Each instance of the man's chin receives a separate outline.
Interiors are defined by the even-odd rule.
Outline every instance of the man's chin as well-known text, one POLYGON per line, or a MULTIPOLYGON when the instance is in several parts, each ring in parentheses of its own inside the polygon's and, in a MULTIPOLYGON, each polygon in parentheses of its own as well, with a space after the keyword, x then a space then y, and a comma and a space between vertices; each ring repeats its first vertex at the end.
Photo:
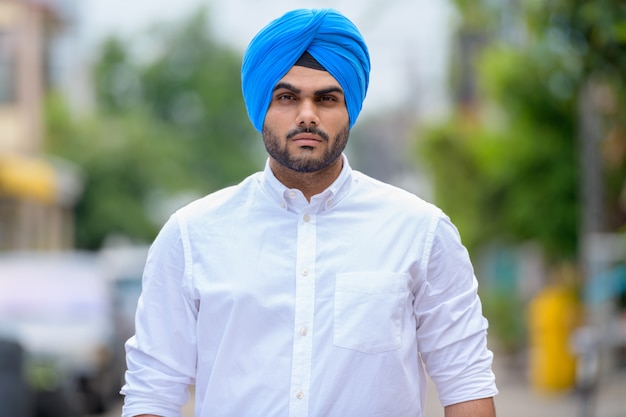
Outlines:
POLYGON ((324 168, 329 165, 325 160, 319 158, 307 157, 300 157, 298 158, 291 158, 287 163, 287 167, 297 172, 304 173, 309 173, 318 171, 324 168))

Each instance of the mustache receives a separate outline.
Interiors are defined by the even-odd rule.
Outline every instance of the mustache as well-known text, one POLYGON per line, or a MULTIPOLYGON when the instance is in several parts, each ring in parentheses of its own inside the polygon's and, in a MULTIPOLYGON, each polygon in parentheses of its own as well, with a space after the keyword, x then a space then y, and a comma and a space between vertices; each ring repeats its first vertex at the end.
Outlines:
POLYGON ((316 127, 299 127, 292 130, 287 133, 286 138, 288 140, 299 134, 308 133, 316 135, 320 137, 325 141, 329 141, 329 136, 325 132, 321 130, 316 127))

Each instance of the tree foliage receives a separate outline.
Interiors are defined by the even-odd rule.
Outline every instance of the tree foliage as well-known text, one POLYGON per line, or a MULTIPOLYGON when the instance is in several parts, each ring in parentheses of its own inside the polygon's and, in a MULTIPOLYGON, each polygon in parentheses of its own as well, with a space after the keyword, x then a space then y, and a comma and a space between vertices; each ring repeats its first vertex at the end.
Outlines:
MULTIPOLYGON (((574 1, 536 2, 532 1, 516 2, 521 6, 512 12, 512 2, 503 2, 499 8, 494 2, 472 2, 472 8, 464 1, 458 0, 462 21, 460 35, 479 32, 487 40, 474 59, 478 92, 470 106, 460 107, 451 120, 440 126, 430 127, 419 134, 418 149, 422 160, 430 167, 435 183, 436 200, 455 220, 472 251, 495 240, 516 243, 531 241, 539 242, 548 256, 555 260, 574 258, 577 253, 579 209, 578 101, 581 88, 592 78, 609 87, 615 104, 603 114, 608 120, 608 129, 623 133, 624 109, 623 75, 626 71, 624 6, 608 1, 592 2, 574 1), (503 22, 515 21, 524 34, 523 41, 511 36, 503 22)), ((614 172, 624 172, 624 155, 614 166, 614 172)), ((623 180, 611 191, 614 197, 624 185, 623 180)), ((623 134, 617 141, 626 144, 623 134)))
POLYGON ((51 95, 47 109, 47 151, 77 163, 84 172, 85 191, 76 209, 76 241, 79 248, 97 249, 110 234, 120 234, 139 241, 149 241, 153 239, 168 211, 181 204, 180 199, 188 200, 240 180, 262 162, 261 143, 248 121, 241 95, 239 71, 241 58, 237 53, 213 40, 206 25, 206 12, 200 11, 187 20, 170 27, 162 26, 154 28, 145 39, 124 40, 113 38, 107 40, 100 49, 92 73, 97 111, 85 117, 77 118, 68 111, 60 97, 51 95))

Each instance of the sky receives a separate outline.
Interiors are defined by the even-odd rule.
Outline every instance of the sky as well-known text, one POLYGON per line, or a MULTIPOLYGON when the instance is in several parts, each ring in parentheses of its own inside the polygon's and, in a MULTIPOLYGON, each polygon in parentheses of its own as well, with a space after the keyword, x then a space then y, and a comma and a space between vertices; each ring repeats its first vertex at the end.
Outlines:
POLYGON ((447 84, 449 52, 455 13, 447 0, 206 0, 185 0, 169 1, 147 0, 83 0, 76 3, 81 45, 86 55, 105 37, 113 33, 126 39, 145 30, 152 24, 158 22, 174 22, 184 18, 203 5, 209 9, 210 24, 218 38, 242 52, 255 34, 270 21, 291 9, 300 7, 311 8, 331 7, 341 11, 359 27, 369 47, 372 63, 370 78, 370 88, 363 112, 375 112, 395 107, 408 106, 417 113, 436 116, 446 111, 448 104, 447 84))

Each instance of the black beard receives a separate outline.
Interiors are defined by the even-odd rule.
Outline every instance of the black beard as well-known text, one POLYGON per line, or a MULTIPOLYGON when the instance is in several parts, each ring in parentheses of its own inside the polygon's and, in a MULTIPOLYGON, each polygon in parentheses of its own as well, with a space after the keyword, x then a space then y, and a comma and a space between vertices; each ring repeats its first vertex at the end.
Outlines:
POLYGON ((302 173, 307 173, 319 171, 329 166, 339 158, 346 147, 350 132, 348 124, 337 134, 331 147, 320 157, 303 157, 295 158, 290 155, 288 150, 287 143, 293 136, 303 133, 311 133, 321 137, 324 141, 328 142, 329 138, 327 134, 315 127, 309 128, 297 128, 287 133, 284 144, 281 147, 281 142, 277 134, 276 134, 264 124, 262 133, 265 146, 269 155, 281 165, 291 170, 302 173))

